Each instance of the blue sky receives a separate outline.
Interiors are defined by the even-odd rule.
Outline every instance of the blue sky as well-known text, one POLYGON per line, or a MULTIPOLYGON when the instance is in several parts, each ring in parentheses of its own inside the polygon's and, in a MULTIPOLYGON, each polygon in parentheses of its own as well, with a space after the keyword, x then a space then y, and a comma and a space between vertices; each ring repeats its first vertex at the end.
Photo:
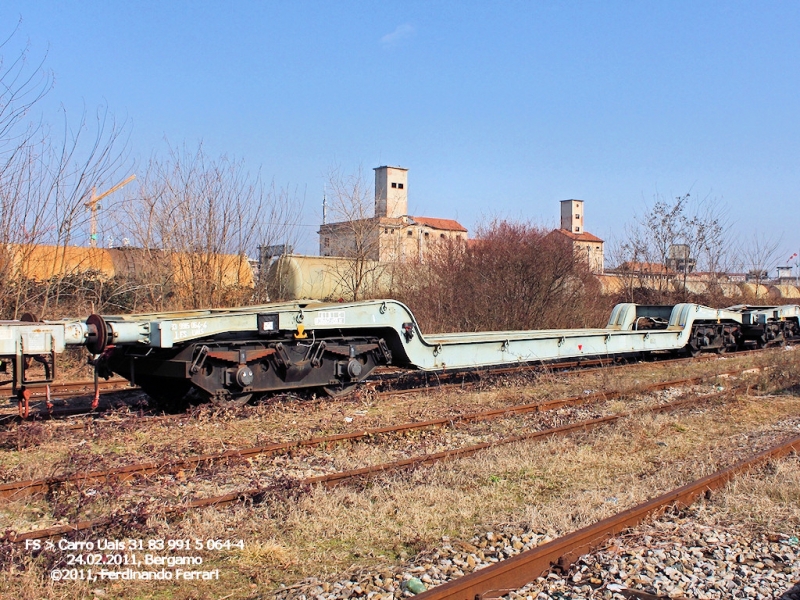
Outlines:
POLYGON ((800 2, 380 2, 36 1, 5 0, 0 6, 2 32, 10 32, 22 16, 17 40, 29 40, 32 57, 43 57, 56 85, 41 107, 50 116, 62 105, 74 117, 101 104, 130 125, 130 153, 140 161, 164 150, 164 139, 175 145, 203 142, 208 153, 236 156, 280 186, 289 186, 305 199, 305 250, 315 252, 323 183, 334 164, 348 172, 388 164, 409 167, 409 210, 413 214, 457 219, 471 229, 484 218, 498 215, 555 225, 561 198, 586 200, 586 228, 609 241, 622 234, 623 225, 656 193, 716 198, 726 205, 735 230, 744 239, 754 232, 782 238, 786 256, 800 249, 800 121, 800 2))

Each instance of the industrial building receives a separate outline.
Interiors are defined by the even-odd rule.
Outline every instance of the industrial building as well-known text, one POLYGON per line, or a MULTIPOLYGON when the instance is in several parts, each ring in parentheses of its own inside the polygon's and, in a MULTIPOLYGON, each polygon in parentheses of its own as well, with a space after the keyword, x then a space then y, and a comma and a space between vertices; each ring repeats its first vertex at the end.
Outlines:
POLYGON ((552 232, 566 237, 572 245, 573 251, 579 258, 586 260, 590 271, 595 274, 602 274, 604 270, 604 241, 598 237, 586 231, 584 227, 584 200, 569 199, 561 201, 561 228, 552 232))
POLYGON ((320 255, 324 257, 346 257, 390 263, 395 262, 424 262, 425 256, 437 242, 447 239, 467 241, 469 231, 456 220, 408 215, 408 169, 402 167, 382 166, 375 168, 375 194, 374 217, 322 224, 319 231, 319 241, 320 255))

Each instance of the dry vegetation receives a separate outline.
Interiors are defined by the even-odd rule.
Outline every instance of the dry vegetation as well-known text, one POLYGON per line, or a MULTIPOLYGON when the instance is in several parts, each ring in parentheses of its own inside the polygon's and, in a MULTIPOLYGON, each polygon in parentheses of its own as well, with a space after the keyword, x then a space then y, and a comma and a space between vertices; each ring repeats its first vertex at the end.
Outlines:
MULTIPOLYGON (((774 352, 768 360, 776 364, 769 373, 753 373, 735 400, 664 415, 634 417, 605 429, 544 442, 522 443, 490 450, 468 458, 333 489, 316 488, 287 490, 279 486, 259 504, 195 511, 170 520, 152 517, 145 523, 126 522, 105 532, 106 536, 242 538, 247 543, 244 551, 201 552, 210 568, 221 568, 222 581, 181 586, 146 583, 100 585, 110 597, 212 598, 229 595, 233 598, 257 597, 280 584, 292 585, 312 576, 329 580, 360 569, 387 570, 437 547, 443 535, 465 541, 481 530, 511 524, 552 536, 560 535, 731 463, 746 454, 798 431, 800 399, 790 393, 762 395, 796 385, 794 352, 774 352)), ((620 388, 637 379, 646 379, 664 365, 642 365, 634 369, 566 378, 555 376, 532 385, 518 382, 482 392, 456 394, 408 396, 388 406, 366 400, 359 403, 322 403, 309 407, 290 402, 261 409, 253 419, 230 418, 188 424, 175 430, 120 431, 113 436, 62 443, 61 456, 85 457, 80 468, 93 467, 93 458, 151 454, 198 452, 253 441, 253 435, 297 437, 310 429, 318 433, 409 419, 408 415, 423 417, 518 402, 522 398, 565 395, 597 384, 620 388)), ((796 510, 783 504, 793 498, 776 477, 770 486, 746 478, 735 484, 724 513, 732 520, 745 518, 760 527, 773 528, 783 520, 792 525, 796 510), (747 494, 758 494, 759 500, 748 502, 747 494)), ((17 597, 83 597, 99 586, 51 583, 44 578, 42 569, 53 561, 46 555, 24 562, 25 572, 10 566, 22 559, 19 555, 4 564, 2 591, 23 590, 17 597)), ((6 474, 35 471, 58 456, 57 444, 16 457, 16 467, 6 461, 6 474)), ((718 371, 729 369, 730 359, 696 366, 718 371)), ((48 522, 48 505, 34 502, 43 522, 48 522)), ((372 459, 368 444, 366 454, 353 454, 349 460, 372 459)), ((330 449, 346 459, 346 446, 330 449)), ((788 462, 787 481, 797 476, 788 462)), ((735 360, 763 361, 763 357, 742 357, 735 360)), ((629 404, 618 401, 612 411, 629 404)), ((181 489, 182 481, 175 481, 172 489, 181 489)), ((191 483, 192 473, 182 474, 191 483)))
POLYGON ((62 116, 63 122, 53 126, 40 111, 43 97, 51 91, 53 76, 14 31, 4 31, 0 43, 0 282, 0 318, 18 318, 26 311, 47 319, 101 312, 145 311, 232 305, 265 300, 263 286, 254 285, 245 253, 256 253, 257 246, 288 242, 303 205, 290 191, 265 184, 258 173, 250 173, 243 162, 226 156, 209 157, 202 148, 168 147, 167 156, 156 156, 148 164, 136 165, 128 158, 126 123, 117 123, 107 108, 100 107, 95 115, 62 116), (123 247, 112 256, 88 248, 93 227, 87 203, 134 172, 138 181, 104 200, 97 208, 97 247, 123 247))
POLYGON ((495 221, 476 231, 476 238, 467 244, 460 240, 442 240, 422 265, 398 265, 397 286, 391 291, 394 297, 408 304, 425 331, 462 331, 513 330, 564 327, 589 327, 604 324, 610 311, 611 299, 600 297, 598 281, 589 273, 586 263, 573 253, 571 246, 561 236, 551 235, 547 230, 527 224, 504 221, 495 221))

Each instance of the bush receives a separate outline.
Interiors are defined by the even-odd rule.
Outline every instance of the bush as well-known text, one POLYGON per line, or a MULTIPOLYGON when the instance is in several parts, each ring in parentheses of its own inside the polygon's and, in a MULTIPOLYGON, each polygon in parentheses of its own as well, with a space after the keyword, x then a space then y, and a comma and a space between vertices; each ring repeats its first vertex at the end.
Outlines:
POLYGON ((425 264, 401 265, 393 296, 409 305, 424 331, 440 332, 592 327, 605 324, 612 304, 600 295, 599 284, 589 272, 587 264, 574 255, 571 246, 567 240, 544 229, 525 223, 497 220, 478 230, 476 238, 467 242, 460 240, 442 240, 425 259, 425 264))

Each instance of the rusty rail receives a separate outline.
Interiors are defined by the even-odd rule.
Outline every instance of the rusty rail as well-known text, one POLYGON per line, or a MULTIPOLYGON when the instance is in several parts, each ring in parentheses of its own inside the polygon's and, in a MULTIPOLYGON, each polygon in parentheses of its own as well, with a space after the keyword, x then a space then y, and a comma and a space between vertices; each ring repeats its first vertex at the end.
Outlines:
MULTIPOLYGON (((276 454, 299 448, 312 447, 333 443, 363 439, 378 435, 436 427, 444 427, 457 423, 496 419, 511 415, 552 410, 567 406, 604 401, 637 393, 644 393, 668 388, 696 384, 717 374, 662 382, 620 390, 608 391, 487 410, 454 417, 402 424, 327 436, 232 450, 225 452, 201 455, 160 463, 155 462, 134 464, 107 470, 86 472, 70 475, 58 475, 40 479, 12 482, 0 485, 0 499, 17 499, 21 497, 46 492, 55 486, 67 483, 84 484, 106 481, 126 481, 135 477, 171 472, 213 462, 239 460, 258 455, 276 454)), ((729 375, 741 372, 741 369, 725 373, 729 375)))
MULTIPOLYGON (((717 359, 717 355, 708 354, 699 357, 681 358, 659 358, 643 363, 631 363, 613 364, 613 359, 604 358, 594 359, 581 359, 551 363, 537 364, 527 364, 518 366, 489 368, 482 371, 458 371, 434 374, 437 378, 437 384, 433 386, 422 386, 405 389, 391 389, 378 391, 382 395, 393 396, 411 394, 433 387, 437 389, 446 389, 459 388, 465 385, 473 385, 480 384, 484 376, 488 378, 534 371, 544 372, 551 371, 559 371, 561 375, 576 375, 599 370, 607 371, 626 369, 642 364, 668 363, 672 365, 685 362, 696 363, 700 361, 708 361, 717 359), (443 377, 454 378, 466 375, 472 375, 474 380, 449 383, 440 381, 443 377), (561 374, 560 370, 568 370, 561 374)), ((401 379, 406 375, 420 374, 424 376, 429 374, 424 372, 408 371, 393 379, 378 379, 368 382, 373 388, 378 388, 385 383, 401 379)), ((737 358, 756 351, 744 351, 735 353, 737 358)))
MULTIPOLYGON (((533 370, 553 370, 568 369, 567 374, 575 374, 602 369, 606 371, 631 368, 631 363, 609 365, 610 359, 591 359, 566 361, 541 365, 526 365, 511 367, 504 367, 471 372, 475 380, 449 383, 438 383, 434 386, 423 385, 406 389, 379 389, 385 384, 417 372, 407 371, 392 373, 387 377, 366 381, 366 385, 383 396, 393 396, 417 393, 432 387, 439 389, 461 388, 465 385, 473 385, 481 383, 483 377, 492 377, 505 374, 513 374, 533 370)), ((16 414, 0 414, 0 427, 29 420, 55 420, 75 416, 88 415, 93 417, 103 413, 104 409, 92 409, 80 407, 68 407, 49 410, 44 408, 24 419, 16 414)), ((91 380, 71 382, 58 382, 51 385, 51 394, 68 393, 71 397, 91 392, 95 383, 91 380)), ((139 390, 139 386, 131 386, 124 378, 98 382, 102 394, 122 391, 139 390)), ((672 364, 684 362, 691 362, 695 363, 699 360, 714 360, 714 355, 698 357, 663 360, 672 364)), ((46 386, 42 384, 32 384, 33 397, 44 397, 46 393, 46 386)), ((465 371, 438 374, 438 380, 465 376, 465 371)), ((740 356, 764 350, 738 352, 736 356, 740 356)), ((81 429, 82 425, 75 425, 71 429, 81 429)), ((0 435, 0 443, 6 438, 0 435)), ((0 385, 0 394, 5 386, 0 385)), ((663 362, 660 358, 652 362, 663 362)))
POLYGON ((518 589, 549 571, 555 566, 564 570, 580 556, 598 547, 613 535, 642 523, 646 519, 661 512, 671 506, 684 507, 690 505, 700 496, 724 486, 737 475, 761 465, 766 462, 800 450, 800 435, 781 443, 733 466, 700 479, 582 529, 498 563, 417 595, 420 600, 473 600, 496 597, 518 589))
MULTIPOLYGON (((322 484, 328 487, 333 487, 347 481, 386 472, 428 464, 448 459, 465 457, 486 449, 517 442, 557 436, 583 430, 590 430, 606 424, 612 423, 630 415, 632 413, 621 413, 604 417, 582 421, 567 425, 528 433, 437 453, 413 457, 376 465, 307 478, 293 482, 294 486, 300 488, 316 484, 322 484)), ((9 532, 0 537, 0 541, 18 543, 28 539, 42 539, 109 525, 119 518, 117 514, 89 520, 19 534, 14 532, 9 532)), ((258 500, 270 492, 271 487, 259 487, 229 493, 224 495, 194 500, 178 506, 167 507, 157 514, 171 515, 195 508, 224 505, 247 499, 258 500)), ((710 400, 727 393, 721 392, 648 408, 641 412, 664 412, 710 400)), ((157 513, 140 513, 137 518, 144 519, 157 513)))
MULTIPOLYGON (((80 380, 76 381, 59 381, 49 384, 51 394, 67 394, 90 393, 94 391, 94 380, 80 380)), ((107 390, 115 389, 126 390, 130 390, 139 389, 139 387, 131 385, 129 381, 121 378, 112 378, 112 379, 99 381, 100 388, 107 390)), ((31 398, 45 398, 47 384, 33 383, 35 384, 26 384, 26 388, 31 390, 32 393, 31 398)), ((10 394, 10 389, 6 386, 0 386, 0 391, 7 393, 9 398, 16 398, 10 394)))
MULTIPOLYGON (((99 414, 102 410, 80 407, 50 408, 43 407, 26 417, 10 413, 0 415, 0 426, 5 426, 26 421, 37 420, 53 420, 73 416, 99 414)), ((94 381, 89 381, 50 383, 50 395, 67 395, 67 397, 74 397, 93 394, 94 390, 94 381)), ((99 393, 106 394, 139 390, 139 386, 131 386, 128 381, 120 379, 113 379, 109 381, 98 381, 99 393)), ((31 398, 45 398, 47 393, 45 384, 36 384, 28 387, 31 391, 31 398)), ((16 397, 7 394, 6 398, 12 401, 16 401, 16 397)))

